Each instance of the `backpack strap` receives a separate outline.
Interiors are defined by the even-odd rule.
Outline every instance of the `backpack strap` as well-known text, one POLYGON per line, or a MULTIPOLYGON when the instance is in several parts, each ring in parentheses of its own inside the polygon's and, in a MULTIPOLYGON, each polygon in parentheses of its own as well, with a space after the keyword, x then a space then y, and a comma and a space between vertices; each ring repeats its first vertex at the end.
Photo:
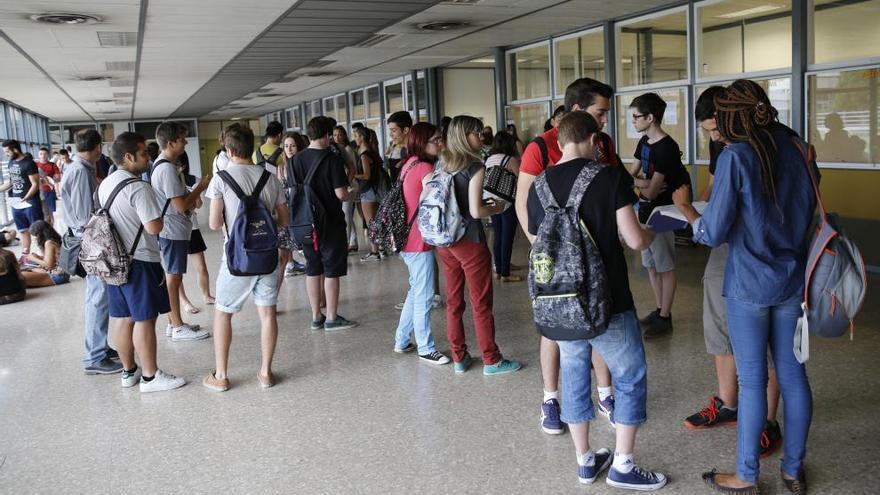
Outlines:
POLYGON ((254 199, 259 200, 259 197, 263 189, 267 183, 272 174, 265 170, 264 170, 253 191, 251 195, 254 199))
MULTIPOLYGON (((130 256, 133 256, 135 252, 143 233, 145 225, 141 224, 136 235, 133 245, 129 253, 130 256)), ((171 202, 171 199, 167 199, 162 211, 160 218, 164 218, 164 217, 171 202)))
POLYGON ((277 166, 276 162, 283 150, 280 146, 279 147, 275 149, 269 157, 264 157, 264 160, 268 163, 270 163, 277 166))
POLYGON ((115 186, 104 205, 103 204, 102 209, 109 211, 110 208, 116 197, 121 191, 125 187, 130 184, 140 181, 140 179, 132 177, 124 180, 115 186))
POLYGON ((258 165, 264 163, 266 160, 265 156, 263 155, 261 151, 260 146, 257 146, 255 152, 256 157, 257 159, 256 161, 258 165))
POLYGON ((796 147, 797 147, 803 158, 806 170, 811 182, 812 187, 816 197, 817 203, 822 214, 821 217, 821 222, 825 223, 825 218, 827 214, 826 210, 822 201, 816 178, 811 167, 811 163, 815 161, 815 149, 809 144, 807 149, 802 145, 802 141, 793 135, 792 141, 796 147))
POLYGON ((247 196, 243 191, 239 185, 231 176, 227 171, 219 171, 218 175, 233 191, 240 200, 247 196))
POLYGON ((310 186, 317 171, 326 158, 330 156, 332 152, 328 150, 321 157, 317 164, 312 167, 306 175, 302 185, 308 185, 310 186))
POLYGON ((542 136, 537 136, 533 140, 539 148, 541 154, 542 160, 542 168, 545 169, 549 166, 549 151, 546 143, 542 136))
POLYGON ((552 192, 546 179, 546 174, 540 174, 534 182, 534 186, 539 199, 542 205, 545 209, 550 208, 560 208, 552 192))
POLYGON ((568 198, 566 206, 568 208, 579 208, 585 193, 595 177, 602 168, 594 162, 590 162, 584 166, 576 178, 573 186, 568 198))

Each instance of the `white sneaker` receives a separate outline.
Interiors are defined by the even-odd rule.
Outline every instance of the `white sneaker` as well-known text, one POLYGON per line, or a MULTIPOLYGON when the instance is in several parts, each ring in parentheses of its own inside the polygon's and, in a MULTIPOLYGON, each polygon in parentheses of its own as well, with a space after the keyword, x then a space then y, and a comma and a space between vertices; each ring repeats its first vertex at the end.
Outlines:
POLYGON ((207 330, 202 329, 185 324, 181 326, 173 328, 172 338, 172 342, 185 341, 201 340, 211 337, 207 330))
POLYGON ((172 390, 183 386, 187 383, 185 379, 169 374, 167 374, 161 370, 157 370, 154 377, 151 381, 145 382, 141 377, 139 388, 141 393, 159 392, 163 391, 172 390))
MULTIPOLYGON (((165 330, 166 337, 171 337, 173 336, 173 332, 174 326, 170 323, 169 322, 166 326, 166 332, 165 330)), ((183 326, 189 327, 194 330, 199 330, 201 325, 197 324, 188 324, 184 323, 183 326)))
POLYGON ((123 370, 121 377, 121 386, 124 388, 129 388, 134 386, 138 384, 140 379, 142 375, 142 370, 138 367, 133 373, 129 373, 123 370))

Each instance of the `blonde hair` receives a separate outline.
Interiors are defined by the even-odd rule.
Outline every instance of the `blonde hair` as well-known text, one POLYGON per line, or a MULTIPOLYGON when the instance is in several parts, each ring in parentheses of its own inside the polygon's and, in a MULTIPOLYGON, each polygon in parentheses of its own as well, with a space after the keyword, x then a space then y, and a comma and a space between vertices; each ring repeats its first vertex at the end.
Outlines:
POLYGON ((483 124, 478 118, 462 115, 454 117, 450 124, 447 136, 445 149, 441 152, 440 157, 443 168, 447 172, 453 173, 464 169, 475 161, 482 161, 480 154, 472 150, 468 141, 468 135, 472 133, 481 133, 483 129, 483 124))

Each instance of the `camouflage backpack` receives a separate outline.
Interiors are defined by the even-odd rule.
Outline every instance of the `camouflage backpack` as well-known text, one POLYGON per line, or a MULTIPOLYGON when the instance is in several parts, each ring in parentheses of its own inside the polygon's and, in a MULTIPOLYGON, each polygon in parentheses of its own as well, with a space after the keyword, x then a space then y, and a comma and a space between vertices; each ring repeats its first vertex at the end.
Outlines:
POLYGON ((568 340, 591 339, 604 333, 611 316, 610 292, 606 273, 601 255, 586 226, 580 217, 579 210, 584 195, 590 184, 602 167, 592 161, 582 169, 575 181, 565 206, 561 208, 553 196, 546 179, 546 173, 539 175, 535 182, 535 189, 545 213, 530 254, 528 283, 537 329, 544 336, 553 340, 568 340))

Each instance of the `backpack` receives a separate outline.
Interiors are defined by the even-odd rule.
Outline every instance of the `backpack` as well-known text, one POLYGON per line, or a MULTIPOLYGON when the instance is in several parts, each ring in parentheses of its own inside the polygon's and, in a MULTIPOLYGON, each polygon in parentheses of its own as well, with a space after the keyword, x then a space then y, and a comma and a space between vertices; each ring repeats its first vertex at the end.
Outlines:
POLYGON ((260 147, 257 147, 256 152, 257 164, 265 169, 267 164, 277 167, 277 161, 283 151, 282 147, 278 146, 268 157, 262 154, 260 147))
POLYGON ((251 195, 246 194, 227 171, 221 171, 217 174, 233 191, 240 201, 237 213, 231 228, 227 225, 227 236, 225 251, 228 270, 234 276, 243 276, 266 275, 274 272, 278 266, 278 234, 276 224, 269 210, 260 199, 260 195, 272 174, 264 169, 251 195))
POLYGON ((586 226, 580 217, 579 210, 585 192, 596 175, 603 167, 592 161, 582 169, 575 181, 565 207, 560 207, 553 196, 546 179, 546 174, 539 175, 534 184, 537 195, 545 212, 529 257, 528 285, 537 329, 544 336, 553 340, 569 340, 590 339, 605 333, 611 314, 610 290, 604 265, 601 255, 586 226))
POLYGON ((449 173, 443 170, 442 164, 438 162, 433 173, 424 186, 420 199, 417 214, 418 227, 424 242, 437 247, 447 247, 456 243, 464 236, 467 226, 467 222, 460 211, 454 187, 454 176, 459 172, 449 173))
POLYGON ((414 159, 381 202, 375 216, 369 223, 369 242, 398 254, 407 243, 412 225, 418 213, 418 208, 410 219, 406 219, 406 204, 403 189, 403 182, 406 176, 420 160, 414 159))
POLYGON ((538 147, 540 151, 542 160, 541 164, 542 166, 542 170, 546 170, 550 164, 549 151, 546 143, 542 136, 538 136, 533 139, 533 141, 538 147))
POLYGON ((812 167, 815 160, 815 152, 812 145, 805 149, 800 139, 794 138, 794 143, 802 154, 820 211, 819 222, 811 239, 806 266, 804 303, 802 303, 803 315, 798 321, 795 336, 795 354, 799 362, 804 363, 809 357, 809 334, 827 338, 843 336, 849 329, 851 339, 854 327, 853 320, 862 307, 866 292, 867 278, 863 259, 857 247, 843 232, 837 214, 827 212, 822 201, 812 167))
POLYGON ((331 155, 331 151, 326 152, 307 174, 302 183, 298 183, 293 172, 293 164, 297 161, 299 154, 295 155, 293 160, 288 167, 288 178, 291 182, 289 206, 291 232, 296 243, 300 246, 311 244, 316 252, 318 250, 319 238, 323 229, 326 216, 325 208, 312 185, 315 174, 324 161, 331 155))

